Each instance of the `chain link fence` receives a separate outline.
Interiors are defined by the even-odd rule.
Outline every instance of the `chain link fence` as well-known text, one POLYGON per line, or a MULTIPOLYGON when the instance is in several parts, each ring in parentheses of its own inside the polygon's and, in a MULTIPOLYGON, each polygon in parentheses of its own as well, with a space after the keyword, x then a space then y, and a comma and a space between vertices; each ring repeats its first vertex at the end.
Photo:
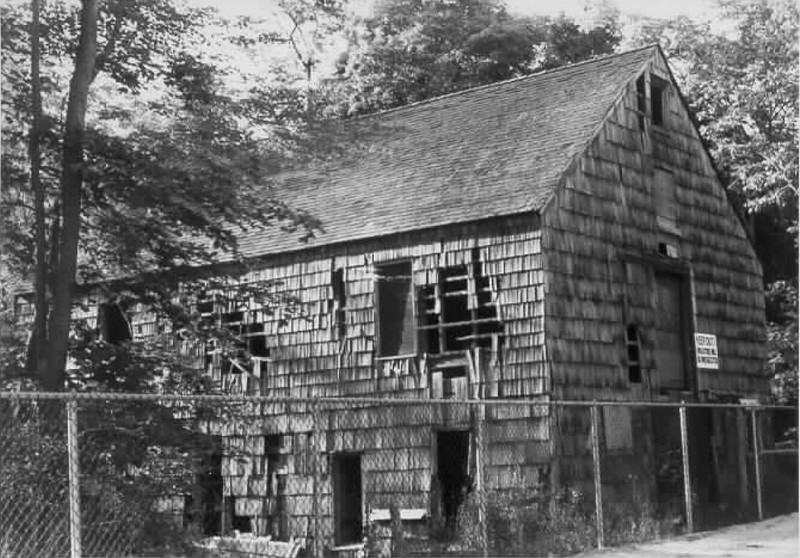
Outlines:
POLYGON ((797 409, 784 407, 686 404, 554 402, 522 400, 286 399, 259 397, 15 393, 0 393, 0 557, 77 556, 395 556, 505 556, 564 555, 590 548, 652 539, 797 511, 797 409))

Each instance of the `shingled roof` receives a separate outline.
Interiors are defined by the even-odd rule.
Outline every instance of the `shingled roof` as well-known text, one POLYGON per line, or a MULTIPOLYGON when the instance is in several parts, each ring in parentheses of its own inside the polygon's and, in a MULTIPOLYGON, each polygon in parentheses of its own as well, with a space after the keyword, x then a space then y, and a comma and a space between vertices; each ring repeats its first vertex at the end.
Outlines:
MULTIPOLYGON (((541 210, 572 160, 584 150, 627 83, 641 72, 658 47, 648 47, 442 96, 353 121, 349 125, 363 128, 369 147, 353 158, 326 168, 297 173, 276 193, 279 199, 320 219, 325 230, 308 244, 314 246, 365 239, 431 227, 541 210)), ((243 254, 250 257, 303 249, 296 236, 273 229, 250 231, 239 240, 243 254)))

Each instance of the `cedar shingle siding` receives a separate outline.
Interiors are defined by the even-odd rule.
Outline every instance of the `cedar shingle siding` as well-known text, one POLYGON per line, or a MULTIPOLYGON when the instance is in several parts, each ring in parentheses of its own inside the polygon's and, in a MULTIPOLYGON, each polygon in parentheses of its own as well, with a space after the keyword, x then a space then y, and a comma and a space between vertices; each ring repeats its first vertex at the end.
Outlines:
MULTIPOLYGON (((752 396, 767 393, 761 365, 764 355, 764 307, 760 266, 701 143, 659 49, 650 47, 422 102, 347 123, 364 141, 357 155, 330 166, 295 173, 276 197, 321 219, 325 231, 304 246, 289 232, 252 230, 241 238, 242 253, 258 260, 242 282, 277 282, 276 293, 298 297, 299 307, 267 310, 256 305, 224 309, 244 321, 243 329, 265 336, 251 373, 224 373, 218 356, 194 347, 196 363, 228 389, 268 395, 568 399, 704 399, 711 392, 752 396), (713 333, 719 340, 720 370, 695 371, 691 333, 713 333), (660 77, 662 123, 652 123, 652 76, 660 77), (388 270, 410 270, 402 285, 375 292, 388 270), (396 308, 377 317, 376 299, 396 308), (469 349, 441 354, 442 342, 469 349), (375 340, 379 328, 386 328, 380 352, 375 340), (683 354, 671 354, 665 347, 683 347, 683 354), (403 324, 377 324, 394 316, 403 324), (410 333, 424 323, 430 329, 410 333)), ((424 508, 435 514, 438 501, 434 459, 437 427, 475 429, 475 414, 432 407, 373 406, 328 418, 321 442, 323 452, 359 452, 364 506, 424 508)), ((224 495, 237 498, 238 513, 252 514, 255 529, 265 533, 269 505, 265 436, 281 436, 281 469, 293 491, 281 505, 288 534, 305 537, 311 520, 310 417, 301 405, 268 405, 244 424, 216 424, 228 448, 249 455, 247 459, 223 457, 224 495)), ((586 459, 571 457, 587 446, 587 417, 557 417, 547 408, 492 409, 485 418, 487 489, 500 489, 521 483, 587 478, 586 459)), ((619 410, 606 417, 630 429, 610 429, 605 442, 616 450, 643 451, 651 417, 619 410)), ((329 475, 314 506, 333 536, 333 489, 329 475)), ((134 339, 154 331, 152 316, 140 314, 132 319, 134 339)))

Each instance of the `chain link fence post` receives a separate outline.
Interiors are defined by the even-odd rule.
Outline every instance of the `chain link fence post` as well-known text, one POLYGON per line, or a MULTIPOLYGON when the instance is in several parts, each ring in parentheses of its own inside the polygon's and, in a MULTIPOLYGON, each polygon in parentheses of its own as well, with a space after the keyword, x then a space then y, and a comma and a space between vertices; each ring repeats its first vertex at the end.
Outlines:
POLYGON ((315 400, 312 404, 312 422, 313 464, 313 494, 314 500, 312 508, 313 512, 313 530, 314 536, 312 550, 312 556, 316 558, 321 558, 323 554, 323 550, 321 532, 321 508, 322 456, 322 436, 321 431, 319 402, 315 400))
POLYGON ((682 401, 679 409, 681 442, 683 477, 683 484, 685 505, 687 532, 690 533, 694 532, 693 501, 692 494, 690 470, 689 451, 687 420, 687 412, 685 406, 682 401))
POLYGON ((600 454, 599 431, 599 406, 595 404, 591 408, 591 434, 592 456, 594 479, 595 504, 596 510, 597 548, 604 549, 604 522, 602 492, 601 467, 600 454))
POLYGON ((480 403, 477 409, 477 440, 476 465, 478 497, 478 519, 480 531, 481 557, 486 558, 489 556, 489 545, 488 522, 486 488, 486 466, 487 450, 485 424, 486 416, 486 407, 484 403, 480 403))
POLYGON ((70 558, 81 558, 82 553, 81 542, 81 521, 79 476, 80 472, 79 461, 78 434, 77 403, 75 399, 69 398, 66 403, 67 417, 68 474, 69 482, 69 515, 70 537, 70 558))
POLYGON ((754 472, 756 487, 756 494, 758 517, 759 520, 764 520, 762 488, 761 463, 761 444, 760 435, 758 427, 757 414, 757 409, 753 408, 751 411, 751 423, 753 448, 754 472))

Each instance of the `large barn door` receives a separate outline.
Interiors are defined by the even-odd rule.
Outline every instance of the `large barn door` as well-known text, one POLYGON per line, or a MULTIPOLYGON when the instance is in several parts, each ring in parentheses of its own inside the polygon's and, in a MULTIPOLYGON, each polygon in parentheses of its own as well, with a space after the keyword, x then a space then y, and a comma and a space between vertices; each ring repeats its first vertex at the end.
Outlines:
POLYGON ((684 277, 676 274, 657 272, 655 276, 656 281, 655 298, 655 352, 656 368, 651 387, 660 392, 676 390, 687 390, 691 387, 688 378, 687 329, 690 323, 686 314, 687 305, 684 299, 684 277))

